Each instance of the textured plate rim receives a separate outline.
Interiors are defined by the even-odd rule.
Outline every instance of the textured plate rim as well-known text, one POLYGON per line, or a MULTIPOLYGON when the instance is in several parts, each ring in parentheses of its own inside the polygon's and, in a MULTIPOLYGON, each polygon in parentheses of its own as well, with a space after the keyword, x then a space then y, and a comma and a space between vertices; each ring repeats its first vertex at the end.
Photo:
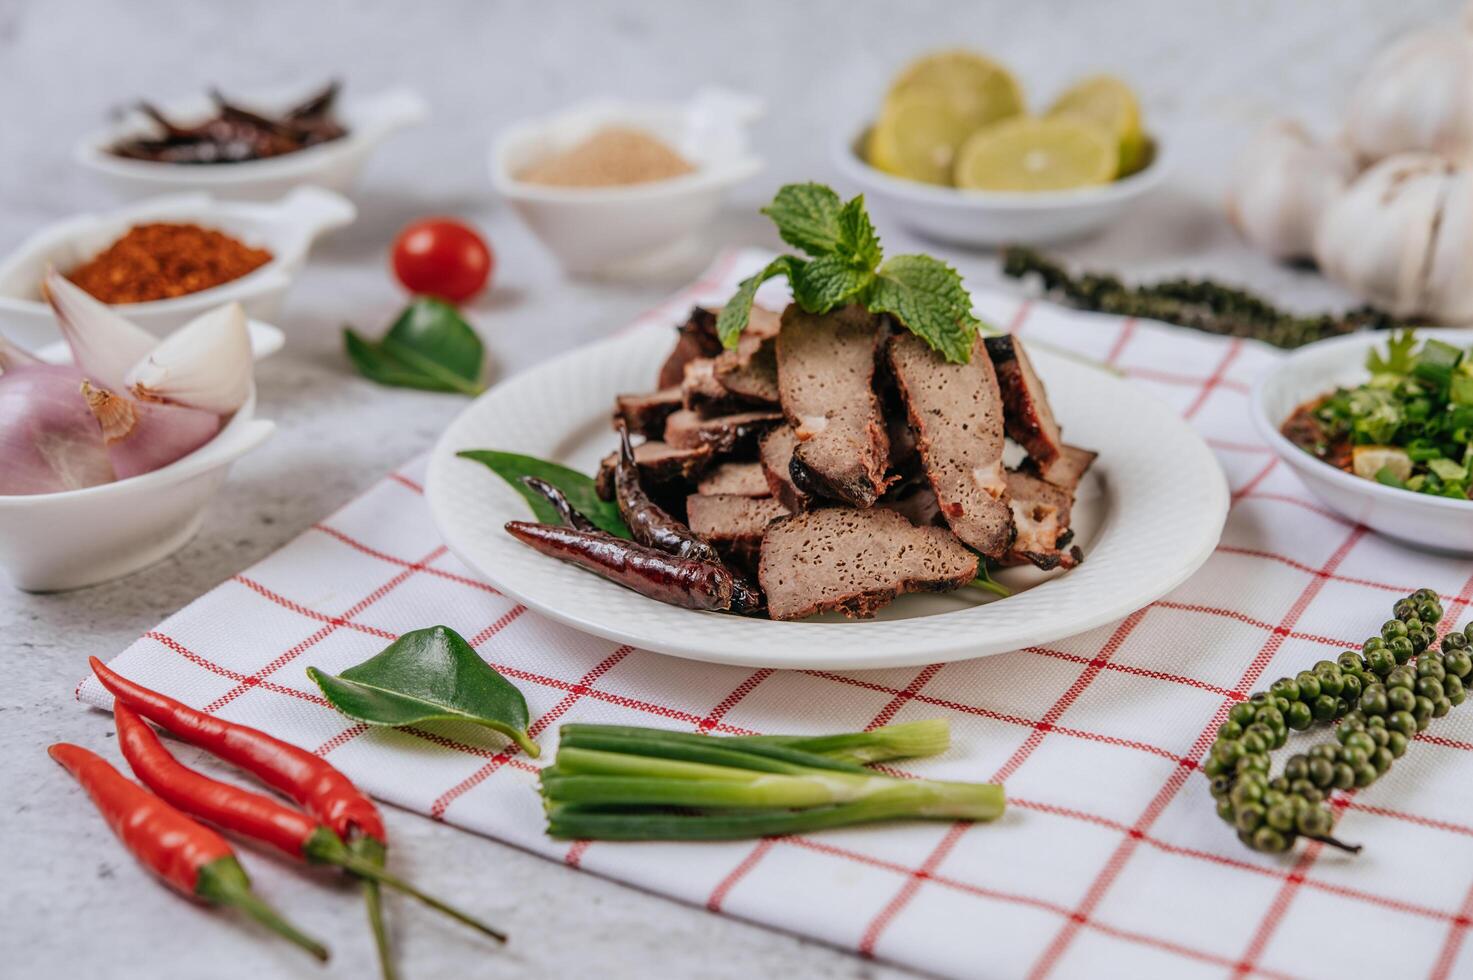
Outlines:
MULTIPOLYGON (((989 656, 1076 635, 1120 619, 1162 597, 1191 576, 1210 556, 1220 540, 1229 505, 1228 483, 1213 453, 1174 409, 1138 387, 1102 371, 1039 349, 1031 352, 1041 374, 1070 373, 1102 388, 1101 397, 1118 394, 1148 412, 1150 424, 1170 430, 1191 458, 1175 460, 1174 472, 1191 475, 1197 503, 1176 505, 1190 508, 1192 538, 1150 567, 1135 567, 1128 583, 1111 582, 1109 563, 1104 573, 1094 572, 1102 563, 1091 563, 1005 600, 923 618, 843 623, 775 622, 684 610, 661 604, 570 567, 556 565, 559 576, 583 576, 593 587, 618 593, 602 596, 626 612, 611 622, 581 610, 576 603, 496 570, 504 562, 510 571, 533 560, 552 566, 557 564, 513 542, 507 535, 480 542, 465 527, 450 487, 458 481, 479 480, 481 488, 500 487, 509 500, 519 499, 494 475, 454 456, 461 448, 491 448, 467 431, 507 400, 550 388, 577 366, 610 361, 649 348, 650 374, 669 343, 669 329, 652 325, 565 353, 511 378, 476 398, 444 431, 431 453, 425 492, 434 521, 449 550, 508 597, 558 622, 618 643, 687 659, 738 666, 795 669, 870 669, 923 665, 989 656), (1071 616, 1047 607, 1058 583, 1072 579, 1090 584, 1104 576, 1089 608, 1071 616), (1040 613, 1036 621, 997 630, 993 610, 1006 606, 1016 613, 1025 605, 1040 613), (659 619, 679 615, 680 628, 659 633, 659 619), (641 612, 656 619, 653 626, 644 622, 641 612)), ((1144 512, 1160 513, 1160 500, 1121 501, 1112 490, 1112 503, 1093 551, 1109 548, 1124 512, 1139 519, 1144 512)), ((1104 462, 1108 451, 1096 442, 1104 462)))

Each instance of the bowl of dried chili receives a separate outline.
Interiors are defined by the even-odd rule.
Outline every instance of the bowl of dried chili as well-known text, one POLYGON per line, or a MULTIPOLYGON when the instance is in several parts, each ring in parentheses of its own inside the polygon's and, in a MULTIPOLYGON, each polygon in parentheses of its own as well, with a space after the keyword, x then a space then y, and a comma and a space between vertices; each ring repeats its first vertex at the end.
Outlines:
POLYGON ((407 89, 394 89, 366 97, 338 96, 334 87, 304 99, 301 89, 232 93, 228 100, 218 94, 169 101, 130 113, 116 123, 86 136, 76 147, 76 160, 120 193, 132 197, 187 191, 205 191, 225 199, 270 200, 307 184, 344 192, 351 188, 368 157, 389 136, 426 118, 427 105, 419 95, 407 89), (301 140, 289 146, 255 147, 251 135, 282 136, 270 123, 306 110, 326 96, 330 96, 331 138, 301 140), (199 132, 219 137, 196 145, 176 145, 159 154, 137 153, 138 148, 165 142, 172 131, 185 144, 188 136, 199 132))
POLYGON ((206 310, 231 301, 240 302, 251 318, 273 320, 287 291, 317 238, 354 220, 357 209, 341 195, 319 188, 304 186, 271 203, 227 202, 199 193, 154 198, 106 214, 83 214, 39 230, 0 265, 0 326, 22 346, 39 346, 57 337, 53 318, 39 288, 47 269, 53 267, 98 299, 115 306, 129 320, 157 334, 168 333, 206 310))

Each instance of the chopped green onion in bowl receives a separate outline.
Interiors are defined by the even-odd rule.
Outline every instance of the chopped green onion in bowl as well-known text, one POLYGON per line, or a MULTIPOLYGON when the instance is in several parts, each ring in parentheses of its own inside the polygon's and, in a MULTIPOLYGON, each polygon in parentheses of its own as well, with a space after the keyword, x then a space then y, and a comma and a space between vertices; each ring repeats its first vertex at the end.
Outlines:
POLYGON ((1473 352, 1433 338, 1419 343, 1413 331, 1401 331, 1391 337, 1383 349, 1371 348, 1365 363, 1371 380, 1354 387, 1342 387, 1299 407, 1280 427, 1285 437, 1308 453, 1344 471, 1391 487, 1461 500, 1469 499, 1473 478, 1473 352))

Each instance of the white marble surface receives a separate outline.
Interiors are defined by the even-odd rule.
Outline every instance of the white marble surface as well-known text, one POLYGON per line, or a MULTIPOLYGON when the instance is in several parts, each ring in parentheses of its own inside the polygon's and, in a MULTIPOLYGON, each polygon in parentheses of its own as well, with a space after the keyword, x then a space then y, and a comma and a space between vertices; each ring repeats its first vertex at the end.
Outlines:
MULTIPOLYGON (((166 562, 126 580, 68 595, 28 596, 0 587, 0 882, 0 973, 9 976, 372 976, 372 953, 354 894, 255 854, 246 855, 262 891, 333 945, 337 958, 324 970, 235 921, 191 908, 146 879, 44 752, 45 745, 63 739, 106 749, 110 720, 76 705, 71 693, 90 653, 106 657, 198 594, 271 551, 409 456, 425 449, 462 404, 457 398, 378 389, 347 372, 337 332, 345 320, 376 330, 401 302, 384 266, 387 243, 398 226, 425 212, 457 213, 483 225, 499 255, 495 289, 471 310, 502 377, 620 325, 679 284, 569 284, 487 189, 486 140, 503 123, 597 93, 671 98, 712 81, 762 94, 771 110, 755 135, 770 169, 742 188, 711 241, 776 244, 754 208, 786 179, 833 179, 825 148, 829 126, 862 110, 900 60, 930 46, 969 43, 1006 59, 1040 99, 1087 70, 1116 70, 1139 87, 1151 127, 1172 146, 1178 167, 1167 188, 1106 236, 1064 250, 1072 259, 1146 276, 1182 271, 1253 284, 1282 302, 1312 308, 1345 300, 1313 275, 1277 267, 1239 245, 1218 212, 1224 171, 1243 135, 1269 113, 1288 112, 1329 127, 1364 59, 1410 25, 1457 16, 1453 0, 1271 2, 1267 0, 1054 0, 929 3, 858 0, 660 3, 356 2, 304 3, 0 0, 0 252, 44 223, 112 200, 71 162, 71 144, 112 106, 135 96, 170 97, 217 83, 227 89, 341 77, 361 92, 401 83, 421 89, 434 108, 431 123, 394 141, 370 167, 359 198, 361 221, 320 248, 281 317, 290 347, 260 369, 261 412, 282 426, 274 442, 239 466, 196 540, 166 562)), ((399 901, 392 912, 405 977, 634 975, 869 977, 897 971, 603 881, 394 810, 387 814, 401 870, 510 929, 514 944, 501 952, 399 901)), ((979 286, 999 281, 991 255, 944 252, 979 286)), ((880 221, 892 250, 916 245, 880 221)))

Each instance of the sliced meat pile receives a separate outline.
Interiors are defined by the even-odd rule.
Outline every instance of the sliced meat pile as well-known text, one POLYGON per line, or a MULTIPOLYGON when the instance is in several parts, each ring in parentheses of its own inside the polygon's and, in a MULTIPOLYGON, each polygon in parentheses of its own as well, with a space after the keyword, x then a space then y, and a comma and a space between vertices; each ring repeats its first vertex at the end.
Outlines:
MULTIPOLYGON (((887 318, 854 305, 818 316, 791 305, 781 314, 757 307, 735 349, 723 350, 715 334, 716 311, 697 308, 679 329, 675 348, 660 369, 656 391, 619 395, 613 418, 645 440, 633 450, 641 486, 671 515, 717 552, 741 589, 755 589, 743 575, 754 573, 772 619, 798 619, 827 610, 865 618, 904 592, 958 589, 977 576, 979 555, 995 565, 1030 564, 1045 569, 1069 569, 1084 559, 1069 525, 1076 491, 1096 453, 1066 443, 1023 343, 1012 337, 979 338, 968 364, 953 364, 887 318), (1012 469, 1004 461, 1010 439, 1027 453, 1012 469)), ((598 491, 613 497, 613 454, 599 470, 598 491)))

